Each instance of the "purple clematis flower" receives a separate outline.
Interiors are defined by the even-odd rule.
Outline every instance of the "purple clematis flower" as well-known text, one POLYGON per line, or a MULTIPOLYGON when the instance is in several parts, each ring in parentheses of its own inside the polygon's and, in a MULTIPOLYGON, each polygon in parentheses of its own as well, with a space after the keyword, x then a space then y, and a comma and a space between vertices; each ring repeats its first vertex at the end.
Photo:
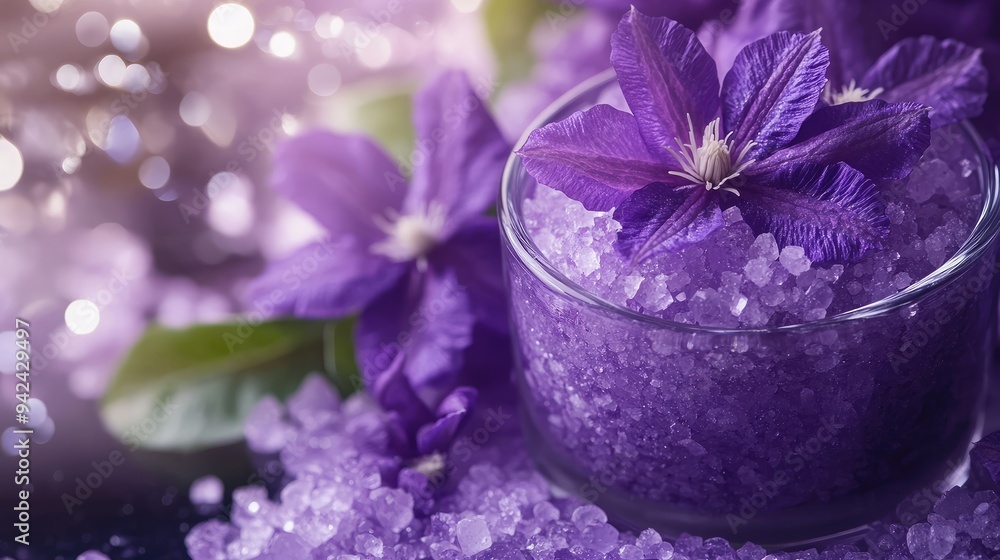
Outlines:
POLYGON ((731 60, 744 45, 777 31, 805 32, 822 27, 825 44, 830 48, 829 82, 822 101, 828 105, 879 99, 890 102, 916 102, 931 108, 930 116, 933 129, 981 114, 987 97, 987 72, 981 60, 983 51, 951 39, 940 40, 930 36, 906 37, 875 59, 871 54, 884 41, 882 31, 875 37, 872 29, 866 29, 865 23, 882 21, 870 14, 880 2, 863 2, 857 0, 748 0, 741 8, 735 21, 727 28, 718 23, 706 26, 699 35, 718 61, 731 60))
POLYGON ((560 190, 592 210, 615 210, 614 218, 622 224, 617 246, 626 257, 639 261, 657 253, 699 241, 723 225, 721 209, 735 205, 756 232, 772 232, 782 245, 801 245, 813 261, 852 260, 880 244, 889 224, 879 204, 874 180, 906 177, 930 142, 927 109, 917 104, 896 104, 874 101, 829 107, 813 114, 823 89, 829 57, 816 32, 805 35, 780 32, 750 44, 740 53, 720 89, 715 63, 692 32, 668 18, 650 18, 633 9, 622 21, 612 40, 612 63, 632 115, 603 104, 533 132, 519 152, 528 171, 542 183, 560 190))
POLYGON ((374 397, 394 418, 401 452, 426 454, 439 451, 449 443, 476 400, 476 390, 465 386, 486 383, 478 363, 474 376, 466 358, 472 351, 491 353, 498 375, 506 375, 506 345, 495 340, 506 336, 507 323, 502 282, 499 229, 495 219, 483 215, 495 200, 509 146, 464 73, 448 71, 416 95, 414 116, 418 142, 412 157, 413 173, 409 186, 389 157, 366 137, 315 131, 287 141, 276 150, 272 182, 277 190, 313 215, 329 232, 329 241, 308 246, 270 268, 250 286, 249 299, 274 301, 277 312, 310 318, 340 318, 360 311, 355 334, 356 355, 364 381, 374 397))

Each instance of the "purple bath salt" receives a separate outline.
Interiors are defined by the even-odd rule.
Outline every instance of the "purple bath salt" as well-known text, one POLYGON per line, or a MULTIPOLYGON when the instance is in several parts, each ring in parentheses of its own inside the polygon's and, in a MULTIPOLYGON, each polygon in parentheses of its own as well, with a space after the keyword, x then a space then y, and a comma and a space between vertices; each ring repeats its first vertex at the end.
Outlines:
MULTIPOLYGON (((857 262, 812 262, 803 246, 781 246, 772 234, 751 229, 735 206, 724 211, 725 225, 700 241, 635 262, 615 249, 621 227, 611 211, 592 212, 561 192, 537 184, 515 160, 506 180, 502 211, 514 336, 519 355, 521 400, 533 455, 554 482, 601 505, 611 519, 633 526, 652 526, 670 535, 686 532, 769 545, 787 545, 854 529, 888 513, 908 491, 948 477, 967 449, 980 414, 995 290, 997 214, 993 178, 970 127, 957 125, 934 131, 931 145, 908 179, 878 183, 890 228, 882 247, 868 251, 857 262)), ((613 77, 553 113, 552 122, 589 107, 613 77)), ((944 550, 948 535, 938 530, 935 550, 944 550)))
POLYGON ((192 484, 189 491, 189 498, 192 504, 202 506, 218 505, 222 502, 224 491, 224 486, 221 480, 217 476, 209 475, 195 480, 192 484))
MULTIPOLYGON (((405 462, 390 450, 381 413, 364 395, 357 395, 335 409, 310 411, 289 419, 289 439, 278 455, 286 472, 298 473, 271 499, 262 487, 249 487, 234 492, 230 523, 215 519, 195 526, 185 538, 191 560, 355 560, 369 558, 400 560, 477 558, 483 560, 556 560, 582 558, 614 560, 804 560, 928 559, 991 558, 1000 555, 1000 501, 994 491, 949 490, 934 505, 932 511, 914 519, 912 526, 882 522, 855 543, 833 545, 822 551, 811 547, 793 552, 778 552, 750 543, 735 547, 724 539, 682 535, 670 542, 657 530, 626 531, 611 525, 604 509, 571 496, 557 495, 532 463, 517 421, 511 421, 470 454, 453 451, 448 457, 449 477, 423 511, 410 508, 414 495, 394 484, 405 462), (385 475, 370 489, 372 468, 385 475), (358 424, 367 426, 367 437, 359 437, 358 424), (315 422, 330 413, 337 422, 315 422)), ((488 410, 470 419, 473 427, 486 425, 488 410)), ((458 440, 469 446, 472 435, 458 440)))

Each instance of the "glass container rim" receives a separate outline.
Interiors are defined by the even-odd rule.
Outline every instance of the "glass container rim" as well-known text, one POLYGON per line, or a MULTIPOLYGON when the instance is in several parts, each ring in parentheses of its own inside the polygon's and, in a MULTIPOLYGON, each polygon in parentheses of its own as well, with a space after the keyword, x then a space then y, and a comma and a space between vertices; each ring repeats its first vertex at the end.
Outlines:
POLYGON ((748 329, 706 326, 683 323, 648 315, 607 300, 589 291, 560 272, 544 257, 527 232, 514 185, 522 165, 516 152, 531 132, 551 122, 556 115, 584 96, 609 85, 617 79, 613 69, 609 69, 581 83, 558 98, 533 120, 516 143, 507 160, 503 174, 498 209, 502 235, 518 260, 537 278, 556 291, 595 309, 660 328, 684 332, 729 335, 745 335, 825 329, 849 322, 884 316, 914 303, 929 294, 942 290, 973 267, 990 247, 1000 231, 1000 172, 983 140, 967 120, 959 123, 964 138, 974 149, 979 160, 978 172, 983 188, 983 202, 980 214, 969 237, 948 260, 929 274, 901 291, 863 306, 818 320, 774 327, 748 329))

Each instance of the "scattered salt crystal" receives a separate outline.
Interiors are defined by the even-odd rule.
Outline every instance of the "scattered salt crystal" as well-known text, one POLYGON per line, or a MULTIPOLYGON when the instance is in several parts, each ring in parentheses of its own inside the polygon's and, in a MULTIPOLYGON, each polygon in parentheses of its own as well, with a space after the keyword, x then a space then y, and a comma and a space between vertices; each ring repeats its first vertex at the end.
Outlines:
POLYGON ((250 412, 244 425, 244 433, 246 437, 247 443, 251 450, 260 453, 274 453, 280 450, 286 444, 289 428, 283 419, 283 406, 275 397, 268 395, 261 399, 250 412))
POLYGON ((492 544, 492 539, 485 521, 481 515, 467 519, 463 519, 457 523, 456 534, 463 553, 469 557, 489 548, 492 544))
POLYGON ((298 479, 291 482, 284 487, 281 492, 281 500, 283 505, 296 513, 300 513, 306 510, 309 506, 313 484, 309 479, 298 479))
POLYGON ((339 408, 340 398, 322 375, 313 372, 305 378, 295 393, 287 399, 287 408, 290 416, 301 424, 313 426, 317 421, 322 421, 332 417, 334 412, 339 408))
POLYGON ((221 503, 224 497, 224 487, 222 481, 217 477, 212 475, 208 475, 195 480, 192 484, 189 491, 189 498, 192 504, 197 505, 217 505, 221 503))
POLYGON ((571 516, 571 520, 580 530, 590 525, 600 523, 606 523, 608 519, 604 511, 600 508, 592 504, 588 504, 579 507, 574 510, 571 516))
POLYGON ((663 541, 661 535, 653 529, 646 529, 640 533, 636 540, 636 546, 641 549, 644 554, 651 554, 654 546, 659 544, 663 541))
POLYGON ((372 491, 370 496, 376 517, 383 526, 393 532, 398 533, 413 521, 414 517, 413 511, 414 499, 410 494, 402 490, 381 487, 372 491))
POLYGON ((557 520, 561 517, 559 511, 554 505, 547 501, 536 503, 533 509, 533 517, 544 522, 549 522, 557 520))

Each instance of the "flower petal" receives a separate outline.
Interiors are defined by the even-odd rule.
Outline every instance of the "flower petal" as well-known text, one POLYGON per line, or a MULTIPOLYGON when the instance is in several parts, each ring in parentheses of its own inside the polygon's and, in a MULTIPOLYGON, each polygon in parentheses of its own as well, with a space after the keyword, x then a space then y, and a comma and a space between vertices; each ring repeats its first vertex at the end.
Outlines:
POLYGON ((996 485, 1000 485, 1000 431, 994 431, 984 437, 975 443, 969 454, 975 470, 980 470, 980 474, 985 473, 986 482, 996 485))
POLYGON ((702 130, 718 113, 719 83, 715 64, 693 32, 668 18, 653 18, 644 15, 634 8, 623 18, 612 38, 612 65, 616 71, 621 89, 636 119, 645 142, 650 148, 677 147, 674 139, 688 137, 688 114, 697 130, 702 130))
POLYGON ((273 306, 273 315, 291 314, 299 317, 323 319, 344 317, 363 308, 396 282, 406 267, 373 253, 355 239, 344 237, 338 243, 328 239, 308 245, 282 260, 270 264, 261 275, 252 281, 248 287, 244 299, 247 309, 259 309, 273 306))
POLYGON ((404 357, 403 374, 424 403, 432 406, 445 393, 452 388, 463 364, 465 350, 471 343, 471 336, 474 321, 467 293, 459 286, 453 272, 429 269, 424 272, 414 270, 364 310, 359 317, 355 337, 357 360, 366 384, 382 377, 401 353, 404 357))
POLYGON ((417 394, 412 385, 405 375, 403 370, 405 366, 405 354, 397 353, 385 371, 381 372, 380 376, 368 385, 370 393, 376 402, 388 413, 393 422, 387 424, 390 429, 390 436, 396 446, 409 439, 405 434, 412 434, 418 427, 430 422, 433 418, 430 410, 417 394))
POLYGON ((862 0, 743 0, 731 24, 727 26, 717 21, 706 24, 699 32, 699 36, 719 66, 720 72, 727 72, 732 66, 738 50, 754 41, 779 31, 798 33, 810 33, 822 29, 822 43, 829 49, 830 65, 827 75, 836 84, 845 83, 862 75, 872 62, 868 54, 864 27, 871 21, 870 14, 863 13, 862 0))
POLYGON ((662 180, 670 170, 679 169, 666 150, 659 154, 652 154, 640 134, 635 117, 606 105, 598 105, 586 111, 575 113, 563 121, 551 124, 532 132, 518 152, 528 172, 541 183, 561 191, 593 211, 608 210, 618 205, 633 192, 655 181, 662 180))
POLYGON ((808 257, 814 261, 855 261, 870 249, 878 247, 888 234, 889 222, 878 199, 876 185, 856 170, 845 164, 826 166, 815 164, 801 164, 786 168, 769 177, 751 177, 740 189, 741 197, 732 202, 739 207, 744 221, 752 227, 757 234, 771 232, 782 246, 794 245, 803 247, 808 257))
POLYGON ((405 202, 405 213, 424 212, 430 202, 442 205, 448 218, 445 235, 454 231, 464 221, 483 212, 495 203, 499 190, 503 169, 511 147, 504 138, 481 98, 463 72, 451 71, 442 74, 417 94, 414 104, 414 122, 418 141, 413 156, 414 167, 412 185, 405 202))
POLYGON ((930 122, 927 108, 915 103, 890 104, 880 100, 866 102, 850 103, 820 108, 804 122, 793 144, 754 164, 747 170, 748 174, 770 174, 790 164, 806 162, 829 164, 845 162, 872 180, 906 178, 930 143, 930 122))
POLYGON ((477 322, 501 333, 506 333, 509 327, 501 252, 500 230, 496 218, 480 217, 469 221, 448 241, 431 253, 429 258, 431 267, 453 271, 459 284, 467 293, 477 322))
POLYGON ((652 184, 636 192, 616 210, 614 217, 622 226, 616 245, 619 252, 634 262, 639 262, 661 252, 685 246, 706 238, 709 234, 723 226, 724 222, 716 194, 699 185, 688 188, 678 188, 660 184, 652 184))
POLYGON ((981 114, 987 95, 987 72, 981 61, 981 50, 950 39, 942 40, 927 36, 903 39, 887 51, 868 72, 861 81, 861 86, 869 89, 882 88, 886 89, 878 98, 890 102, 916 102, 931 107, 930 114, 932 129, 981 114))
POLYGON ((422 426, 417 433, 417 451, 422 455, 446 451, 461 429, 475 405, 478 397, 477 391, 469 387, 459 387, 443 399, 436 412, 437 419, 432 423, 422 426))
POLYGON ((742 50, 735 60, 734 66, 725 79, 722 93, 724 130, 733 134, 734 150, 740 154, 749 142, 757 142, 747 153, 747 158, 755 158, 784 146, 796 136, 802 123, 814 110, 826 81, 826 70, 829 64, 828 51, 821 45, 818 32, 804 35, 779 32, 752 43, 742 50))
POLYGON ((402 205, 406 184, 398 169, 384 152, 365 136, 338 134, 325 131, 312 131, 288 140, 280 144, 275 151, 271 181, 276 190, 316 218, 333 236, 350 235, 371 243, 385 235, 376 225, 373 218, 391 209, 398 210, 402 205))

